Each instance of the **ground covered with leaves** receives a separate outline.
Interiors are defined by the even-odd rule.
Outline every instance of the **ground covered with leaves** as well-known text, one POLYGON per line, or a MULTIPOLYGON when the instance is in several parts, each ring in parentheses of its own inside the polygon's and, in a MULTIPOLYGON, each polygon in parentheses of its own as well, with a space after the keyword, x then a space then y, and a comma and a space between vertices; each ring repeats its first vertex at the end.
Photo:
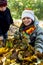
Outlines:
POLYGON ((29 39, 27 39, 26 35, 25 35, 23 31, 23 33, 17 32, 15 32, 14 36, 15 37, 11 39, 7 39, 6 44, 5 42, 4 46, 1 40, 0 43, 2 46, 1 48, 0 46, 0 65, 43 65, 43 52, 42 54, 36 51, 37 53, 35 55, 35 49, 30 45, 29 44, 29 39))

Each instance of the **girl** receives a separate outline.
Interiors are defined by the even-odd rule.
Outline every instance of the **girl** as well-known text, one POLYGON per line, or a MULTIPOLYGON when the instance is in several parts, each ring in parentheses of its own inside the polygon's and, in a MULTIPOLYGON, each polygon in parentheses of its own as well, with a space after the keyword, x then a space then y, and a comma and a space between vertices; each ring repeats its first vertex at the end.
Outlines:
POLYGON ((25 32, 27 36, 28 35, 30 39, 30 40, 29 44, 33 46, 33 48, 34 46, 36 50, 42 53, 43 51, 43 30, 39 27, 37 18, 35 16, 33 11, 31 10, 24 10, 22 13, 21 20, 22 18, 22 23, 19 30, 21 32, 25 32))

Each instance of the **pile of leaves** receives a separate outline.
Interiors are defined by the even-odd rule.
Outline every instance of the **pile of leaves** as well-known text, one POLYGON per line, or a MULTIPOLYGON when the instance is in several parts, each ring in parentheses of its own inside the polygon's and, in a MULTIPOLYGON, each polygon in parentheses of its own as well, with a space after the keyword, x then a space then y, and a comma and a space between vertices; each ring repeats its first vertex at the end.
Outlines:
POLYGON ((43 54, 42 54, 38 52, 36 53, 38 54, 35 54, 35 50, 30 44, 29 46, 30 39, 26 37, 26 33, 25 35, 23 31, 23 33, 17 32, 15 32, 14 37, 13 39, 7 39, 6 44, 5 42, 5 46, 0 48, 0 65, 36 65, 37 62, 37 65, 38 65, 42 64, 41 65, 43 64, 43 63, 41 64, 42 63, 39 64, 38 61, 39 59, 43 60, 43 54))

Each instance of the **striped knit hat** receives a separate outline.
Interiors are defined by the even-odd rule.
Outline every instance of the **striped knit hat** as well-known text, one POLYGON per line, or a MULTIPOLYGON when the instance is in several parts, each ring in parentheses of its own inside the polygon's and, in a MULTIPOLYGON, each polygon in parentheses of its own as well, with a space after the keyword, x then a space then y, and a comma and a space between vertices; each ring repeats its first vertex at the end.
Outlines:
POLYGON ((7 4, 7 0, 0 0, 0 7, 6 6, 7 4))

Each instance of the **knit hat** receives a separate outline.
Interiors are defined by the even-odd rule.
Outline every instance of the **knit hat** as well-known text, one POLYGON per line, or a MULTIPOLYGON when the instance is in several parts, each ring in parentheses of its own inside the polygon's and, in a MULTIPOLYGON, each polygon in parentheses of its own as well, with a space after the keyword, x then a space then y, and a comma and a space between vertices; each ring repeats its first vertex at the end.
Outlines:
POLYGON ((22 13, 21 19, 25 18, 23 17, 28 17, 32 19, 34 22, 34 12, 31 10, 24 10, 22 13))
POLYGON ((8 5, 7 4, 7 0, 0 0, 0 7, 8 5))

